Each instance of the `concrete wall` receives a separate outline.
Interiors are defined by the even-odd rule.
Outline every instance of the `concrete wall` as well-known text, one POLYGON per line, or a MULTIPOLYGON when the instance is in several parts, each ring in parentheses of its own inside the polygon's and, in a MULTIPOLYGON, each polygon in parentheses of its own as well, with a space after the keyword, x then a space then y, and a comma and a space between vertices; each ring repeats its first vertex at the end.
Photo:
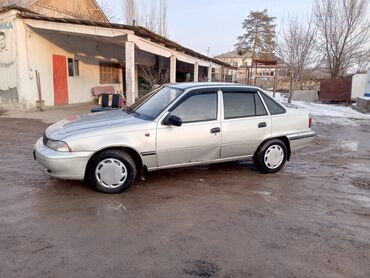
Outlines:
POLYGON ((5 105, 17 105, 19 99, 18 95, 17 76, 16 60, 17 54, 15 44, 15 14, 12 12, 0 14, 0 104, 5 105))
POLYGON ((352 82, 351 99, 353 100, 357 99, 357 97, 363 96, 365 91, 366 83, 366 79, 367 75, 366 73, 363 73, 359 74, 355 74, 352 78, 352 82))
POLYGON ((36 70, 40 73, 42 96, 46 106, 54 106, 53 64, 52 60, 53 54, 60 55, 79 60, 80 76, 71 77, 67 76, 69 100, 69 104, 88 102, 94 100, 90 90, 96 86, 100 86, 113 85, 117 91, 122 92, 122 72, 120 75, 121 79, 119 84, 100 84, 99 69, 99 61, 124 63, 124 48, 103 42, 81 37, 63 34, 51 31, 46 31, 34 30, 27 26, 20 19, 17 23, 18 32, 17 33, 19 41, 18 47, 19 53, 18 58, 18 62, 20 70, 19 78, 20 90, 20 101, 26 109, 35 107, 38 96, 36 80, 36 70))
POLYGON ((318 95, 318 91, 316 90, 295 90, 293 96, 293 100, 302 101, 306 101, 313 102, 318 100, 319 99, 318 95))

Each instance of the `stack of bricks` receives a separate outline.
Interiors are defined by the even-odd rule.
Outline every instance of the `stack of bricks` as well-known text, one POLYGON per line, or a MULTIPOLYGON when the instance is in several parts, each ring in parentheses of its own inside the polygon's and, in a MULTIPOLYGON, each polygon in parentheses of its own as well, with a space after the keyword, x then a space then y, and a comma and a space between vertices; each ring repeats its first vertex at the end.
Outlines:
POLYGON ((356 110, 362 113, 370 113, 370 97, 361 97, 357 98, 357 105, 355 107, 356 110))

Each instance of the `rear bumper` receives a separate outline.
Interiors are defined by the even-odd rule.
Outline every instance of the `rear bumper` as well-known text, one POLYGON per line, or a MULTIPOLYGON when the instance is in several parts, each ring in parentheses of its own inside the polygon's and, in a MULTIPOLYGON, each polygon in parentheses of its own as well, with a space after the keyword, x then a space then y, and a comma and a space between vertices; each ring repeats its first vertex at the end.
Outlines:
POLYGON ((41 137, 36 143, 33 151, 34 159, 44 167, 46 171, 50 176, 62 179, 75 180, 84 180, 85 172, 88 161, 92 154, 93 153, 87 152, 58 152, 51 149, 45 146, 42 141, 41 137))
POLYGON ((313 141, 315 136, 315 132, 311 131, 306 131, 308 132, 302 132, 294 134, 289 135, 286 137, 288 137, 290 141, 290 145, 291 151, 295 151, 303 148, 309 145, 313 141))

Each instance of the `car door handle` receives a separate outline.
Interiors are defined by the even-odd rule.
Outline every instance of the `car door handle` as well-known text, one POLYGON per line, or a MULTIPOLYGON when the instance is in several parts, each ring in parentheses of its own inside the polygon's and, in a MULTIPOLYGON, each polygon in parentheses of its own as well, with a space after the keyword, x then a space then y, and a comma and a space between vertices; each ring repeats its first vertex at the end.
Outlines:
POLYGON ((266 122, 262 122, 258 124, 258 128, 263 128, 267 127, 267 123, 266 122))
POLYGON ((221 129, 218 127, 214 128, 213 127, 210 131, 211 134, 215 134, 221 132, 221 129))

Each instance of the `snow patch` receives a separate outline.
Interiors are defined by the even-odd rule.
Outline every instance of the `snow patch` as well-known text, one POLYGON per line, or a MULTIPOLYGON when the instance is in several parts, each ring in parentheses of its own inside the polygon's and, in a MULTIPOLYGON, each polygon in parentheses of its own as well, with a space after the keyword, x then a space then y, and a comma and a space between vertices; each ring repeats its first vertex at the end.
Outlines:
MULTIPOLYGON (((350 125, 359 126, 358 120, 370 120, 370 114, 363 114, 353 109, 349 106, 330 104, 322 104, 310 102, 302 101, 293 101, 292 104, 305 109, 309 111, 311 115, 313 115, 316 122, 327 124, 350 125)), ((276 93, 274 98, 281 103, 286 104, 288 99, 288 94, 276 93)), ((266 91, 269 95, 273 96, 272 92, 266 91)))

